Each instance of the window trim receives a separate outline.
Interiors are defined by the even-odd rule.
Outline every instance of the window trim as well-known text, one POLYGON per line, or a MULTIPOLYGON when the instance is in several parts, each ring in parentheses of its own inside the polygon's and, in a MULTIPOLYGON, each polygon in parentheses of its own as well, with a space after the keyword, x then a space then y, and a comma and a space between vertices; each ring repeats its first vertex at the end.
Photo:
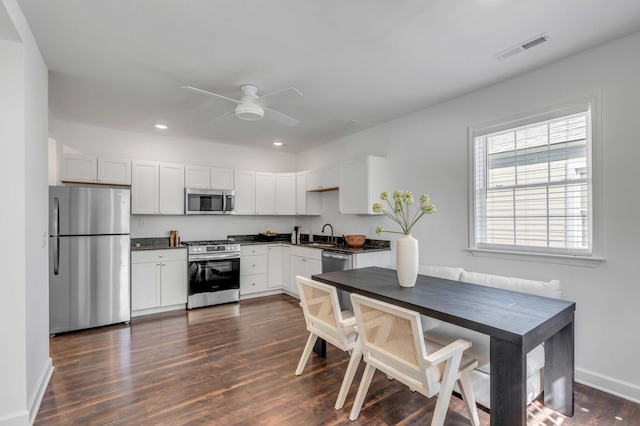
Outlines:
POLYGON ((468 127, 468 165, 469 169, 468 206, 468 219, 469 245, 467 250, 475 256, 492 257, 577 265, 584 266, 596 266, 605 260, 604 253, 603 227, 602 166, 601 109, 601 93, 591 95, 553 104, 548 106, 468 127), (475 169, 475 137, 535 122, 547 120, 562 115, 568 115, 574 112, 584 111, 584 105, 589 105, 591 112, 591 160, 592 182, 592 241, 591 254, 587 255, 557 254, 532 251, 491 249, 483 247, 479 249, 476 240, 475 169))

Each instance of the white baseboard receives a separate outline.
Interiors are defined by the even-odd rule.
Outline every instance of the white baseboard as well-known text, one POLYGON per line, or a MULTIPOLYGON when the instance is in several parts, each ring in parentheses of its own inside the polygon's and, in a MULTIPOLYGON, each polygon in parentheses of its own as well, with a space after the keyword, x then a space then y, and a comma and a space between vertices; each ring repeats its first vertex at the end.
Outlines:
POLYGON ((49 357, 40 375, 37 388, 34 391, 28 401, 29 419, 30 426, 34 423, 49 382, 52 376, 54 368, 52 364, 52 359, 49 357))
POLYGON ((29 415, 28 411, 24 410, 25 411, 16 412, 6 415, 0 417, 0 426, 22 426, 29 423, 27 423, 29 420, 29 415))
POLYGON ((597 373, 592 371, 581 368, 575 368, 575 380, 577 382, 596 389, 624 399, 640 404, 640 386, 597 373))

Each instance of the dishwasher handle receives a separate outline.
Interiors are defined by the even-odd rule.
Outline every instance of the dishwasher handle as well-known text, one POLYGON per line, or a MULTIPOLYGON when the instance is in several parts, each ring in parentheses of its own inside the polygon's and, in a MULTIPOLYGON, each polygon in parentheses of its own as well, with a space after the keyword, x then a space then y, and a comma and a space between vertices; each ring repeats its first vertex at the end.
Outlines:
POLYGON ((322 256, 324 257, 342 260, 349 260, 350 256, 351 255, 346 254, 342 254, 338 253, 325 251, 323 250, 322 256))

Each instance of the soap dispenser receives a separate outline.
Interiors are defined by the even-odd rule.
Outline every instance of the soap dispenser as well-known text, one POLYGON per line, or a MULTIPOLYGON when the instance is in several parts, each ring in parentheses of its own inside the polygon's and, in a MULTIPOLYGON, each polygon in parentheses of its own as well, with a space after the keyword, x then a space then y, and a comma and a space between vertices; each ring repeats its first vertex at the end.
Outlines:
POLYGON ((291 242, 292 244, 296 244, 300 243, 298 241, 299 227, 297 226, 295 226, 293 231, 291 235, 291 242))

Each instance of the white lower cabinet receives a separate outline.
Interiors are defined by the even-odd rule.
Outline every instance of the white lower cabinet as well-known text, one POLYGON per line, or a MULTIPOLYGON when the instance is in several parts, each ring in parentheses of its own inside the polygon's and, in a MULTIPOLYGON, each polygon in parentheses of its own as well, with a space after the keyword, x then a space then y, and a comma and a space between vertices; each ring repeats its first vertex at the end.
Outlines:
POLYGON ((241 247, 240 274, 240 296, 267 291, 267 247, 264 245, 247 245, 241 247))
POLYGON ((167 310, 184 308, 187 301, 187 249, 171 249, 169 250, 148 250, 132 252, 131 303, 132 316, 135 316, 167 310))
POLYGON ((269 289, 277 289, 281 288, 289 290, 289 264, 290 250, 288 246, 282 245, 270 245, 268 248, 268 276, 267 285, 269 289))
POLYGON ((292 246, 290 250, 290 289, 293 294, 298 295, 298 291, 295 277, 299 275, 304 277, 309 278, 313 275, 322 273, 322 265, 321 261, 322 257, 322 250, 312 248, 292 246))

